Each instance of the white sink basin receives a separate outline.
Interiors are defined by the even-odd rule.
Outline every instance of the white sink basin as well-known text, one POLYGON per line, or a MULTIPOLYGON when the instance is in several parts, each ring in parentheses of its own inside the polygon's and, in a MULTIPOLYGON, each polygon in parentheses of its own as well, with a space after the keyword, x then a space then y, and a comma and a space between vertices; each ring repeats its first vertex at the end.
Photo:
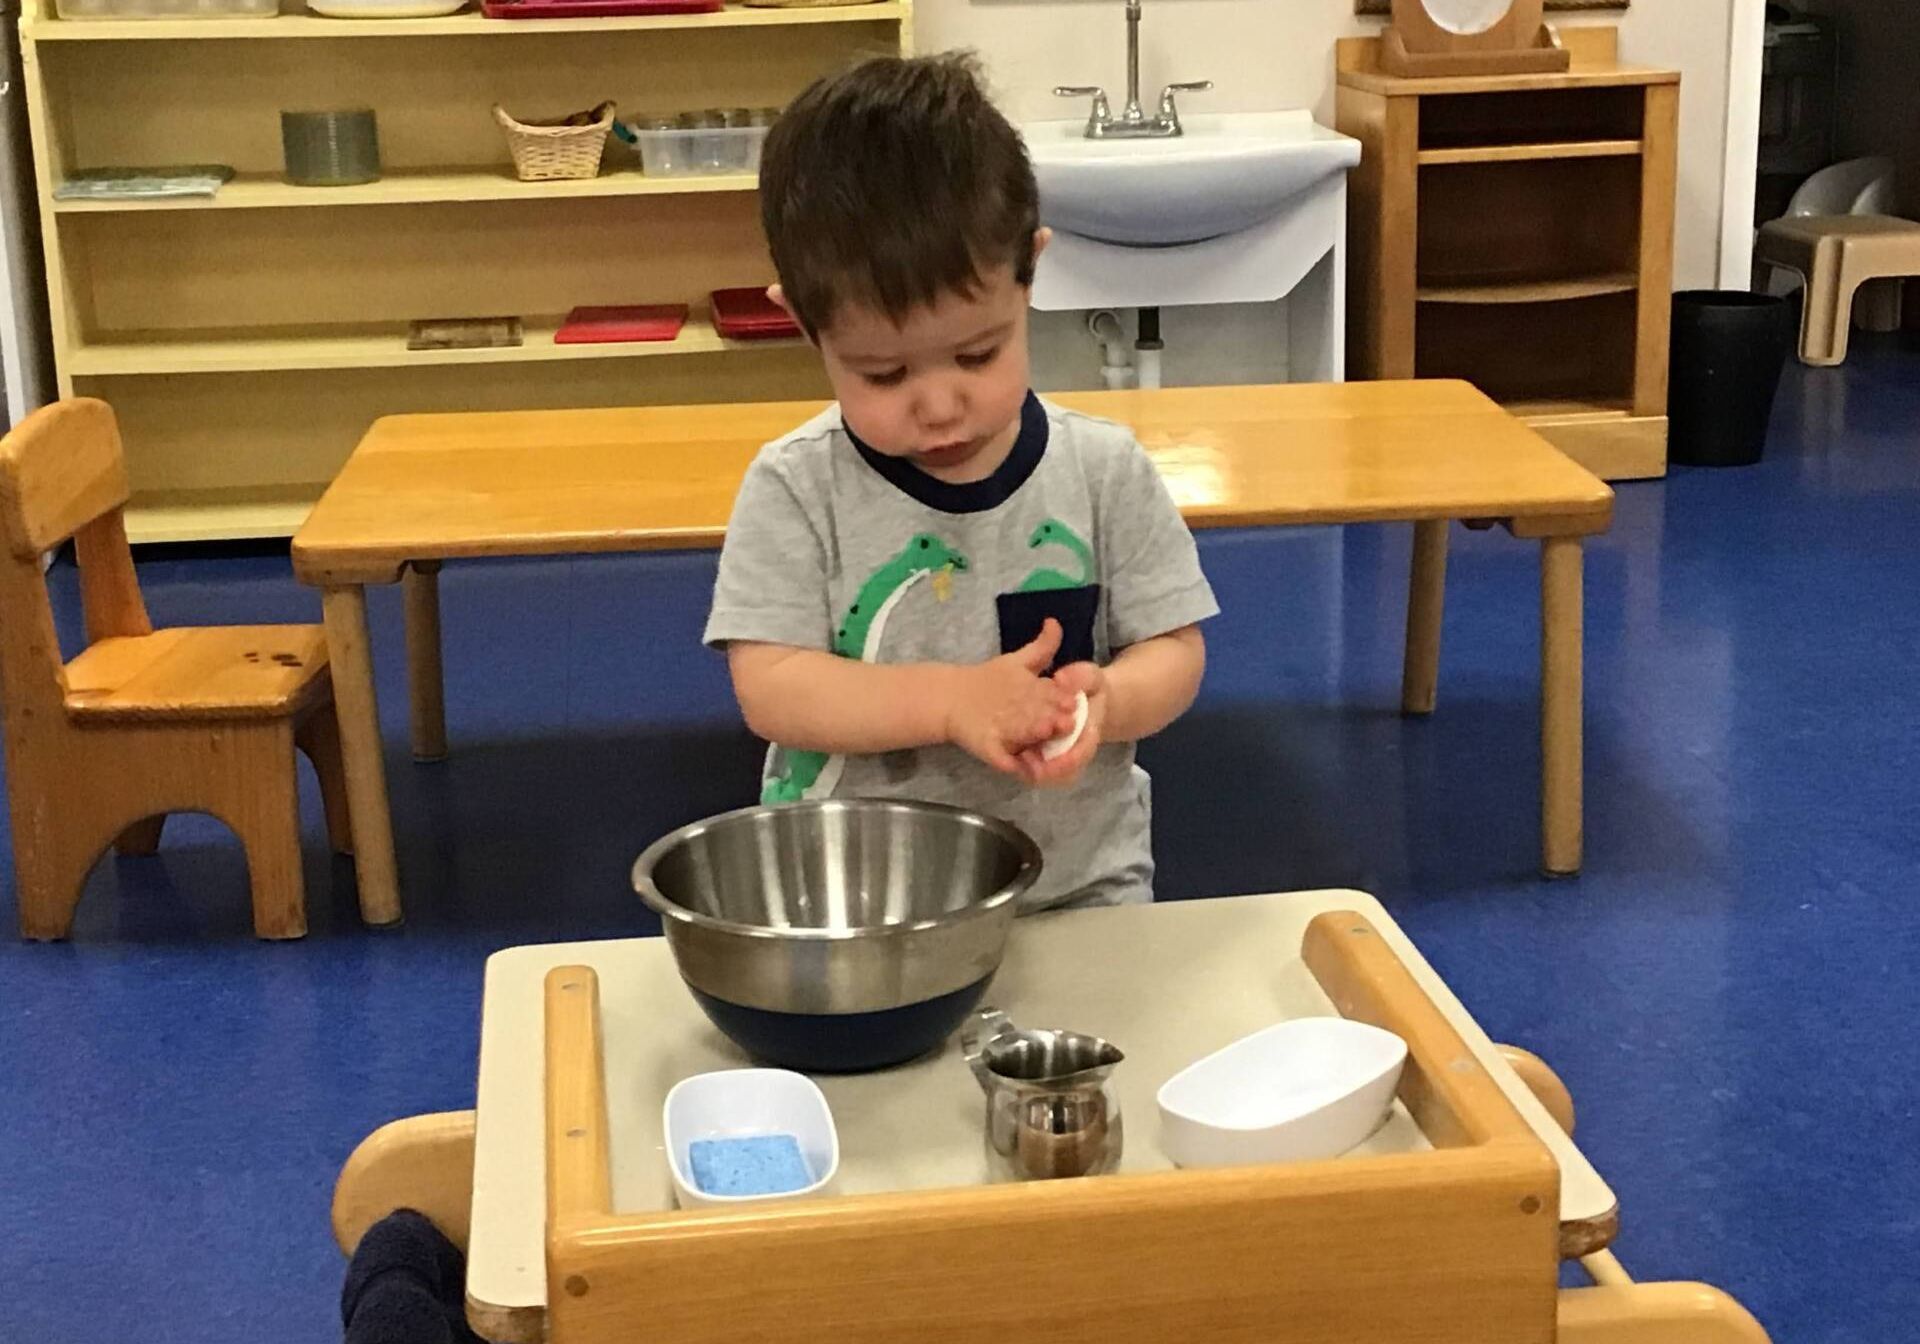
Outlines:
POLYGON ((1165 139, 1086 140, 1084 119, 1033 123, 1022 127, 1038 180, 1042 222, 1057 230, 1113 244, 1156 247, 1192 243, 1243 231, 1281 212, 1288 201, 1360 162, 1359 141, 1317 125, 1307 111, 1186 116, 1183 136, 1165 139))

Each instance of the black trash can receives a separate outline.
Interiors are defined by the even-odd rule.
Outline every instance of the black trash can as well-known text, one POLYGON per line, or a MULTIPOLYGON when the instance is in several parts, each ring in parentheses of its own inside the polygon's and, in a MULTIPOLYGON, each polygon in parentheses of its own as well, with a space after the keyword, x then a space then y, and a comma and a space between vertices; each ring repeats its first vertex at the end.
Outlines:
POLYGON ((1669 389, 1669 458, 1683 465, 1720 466, 1748 465, 1761 460, 1768 423, 1784 362, 1794 340, 1794 308, 1786 298, 1745 291, 1680 291, 1673 295, 1669 389))

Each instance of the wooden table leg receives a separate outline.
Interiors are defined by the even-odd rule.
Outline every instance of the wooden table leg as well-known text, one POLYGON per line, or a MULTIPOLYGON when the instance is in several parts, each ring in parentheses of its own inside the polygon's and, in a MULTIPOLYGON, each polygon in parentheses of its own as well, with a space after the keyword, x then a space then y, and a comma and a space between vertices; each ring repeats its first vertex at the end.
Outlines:
POLYGON ((413 561, 402 577, 410 687, 410 721, 413 758, 419 762, 443 761, 448 753, 445 719, 441 624, 438 578, 441 565, 438 561, 413 561))
POLYGON ((1582 544, 1578 537, 1547 537, 1542 542, 1542 733, 1543 869, 1549 877, 1578 873, 1582 859, 1582 731, 1583 727, 1582 638, 1583 615, 1582 544))
POLYGON ((1415 522, 1411 575, 1407 610, 1402 709, 1407 714, 1426 715, 1433 711, 1436 701, 1449 524, 1445 519, 1415 522))
POLYGON ((381 744, 364 590, 357 585, 324 590, 323 606, 355 854, 359 899, 363 920, 375 926, 398 923, 402 918, 391 820, 381 744))
POLYGON ((1634 1281, 1621 1263, 1611 1251, 1605 1248, 1580 1258, 1581 1264, 1597 1286, 1632 1286, 1634 1281))

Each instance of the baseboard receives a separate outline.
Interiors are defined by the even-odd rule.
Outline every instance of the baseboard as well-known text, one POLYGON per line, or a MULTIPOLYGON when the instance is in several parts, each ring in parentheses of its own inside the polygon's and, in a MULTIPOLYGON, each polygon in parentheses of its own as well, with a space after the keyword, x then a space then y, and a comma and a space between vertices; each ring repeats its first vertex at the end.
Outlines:
POLYGON ((1603 479, 1610 481, 1659 478, 1667 474, 1667 418, 1663 416, 1638 417, 1616 414, 1608 415, 1547 416, 1526 419, 1529 425, 1573 460, 1603 479))

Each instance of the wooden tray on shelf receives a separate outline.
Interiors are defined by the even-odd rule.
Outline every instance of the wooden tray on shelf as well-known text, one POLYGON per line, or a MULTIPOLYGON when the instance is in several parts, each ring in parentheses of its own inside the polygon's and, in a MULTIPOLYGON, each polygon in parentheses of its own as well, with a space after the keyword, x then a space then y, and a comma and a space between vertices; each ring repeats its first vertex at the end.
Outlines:
POLYGON ((1263 1322, 1291 1321, 1290 1340, 1420 1339, 1429 1344, 1551 1339, 1559 1259, 1610 1237, 1614 1199, 1371 897, 1338 891, 1077 912, 1022 921, 992 996, 1020 1021, 1100 1032, 1129 1053, 1117 1074, 1129 1135, 1120 1175, 1054 1184, 984 1185, 979 1090, 953 1050, 884 1074, 823 1080, 842 1130, 842 1198, 742 1211, 672 1211, 660 1146, 659 1105, 667 1084, 692 1072, 746 1062, 697 1016, 658 939, 509 950, 489 961, 469 1291, 475 1319, 510 1338, 610 1341, 635 1328, 690 1344, 752 1338, 999 1340, 1058 1309, 1059 1284, 1070 1282, 1076 1334, 1158 1342, 1201 1330, 1223 1340, 1260 1338, 1263 1322), (1411 1052, 1393 1117, 1365 1146, 1336 1161, 1219 1171, 1175 1172, 1158 1152, 1155 1092, 1177 1069, 1250 1030, 1282 1018, 1336 1012, 1399 1032, 1411 1052), (528 1088, 544 1052, 544 1126, 528 1088), (544 1133, 545 1172, 525 1163, 535 1133, 544 1133), (530 1212, 545 1208, 544 1265, 530 1212))
POLYGON ((1398 29, 1390 27, 1382 36, 1379 65, 1388 73, 1408 78, 1483 76, 1565 72, 1570 67, 1570 56, 1551 25, 1541 25, 1530 44, 1504 50, 1409 51, 1398 29))

